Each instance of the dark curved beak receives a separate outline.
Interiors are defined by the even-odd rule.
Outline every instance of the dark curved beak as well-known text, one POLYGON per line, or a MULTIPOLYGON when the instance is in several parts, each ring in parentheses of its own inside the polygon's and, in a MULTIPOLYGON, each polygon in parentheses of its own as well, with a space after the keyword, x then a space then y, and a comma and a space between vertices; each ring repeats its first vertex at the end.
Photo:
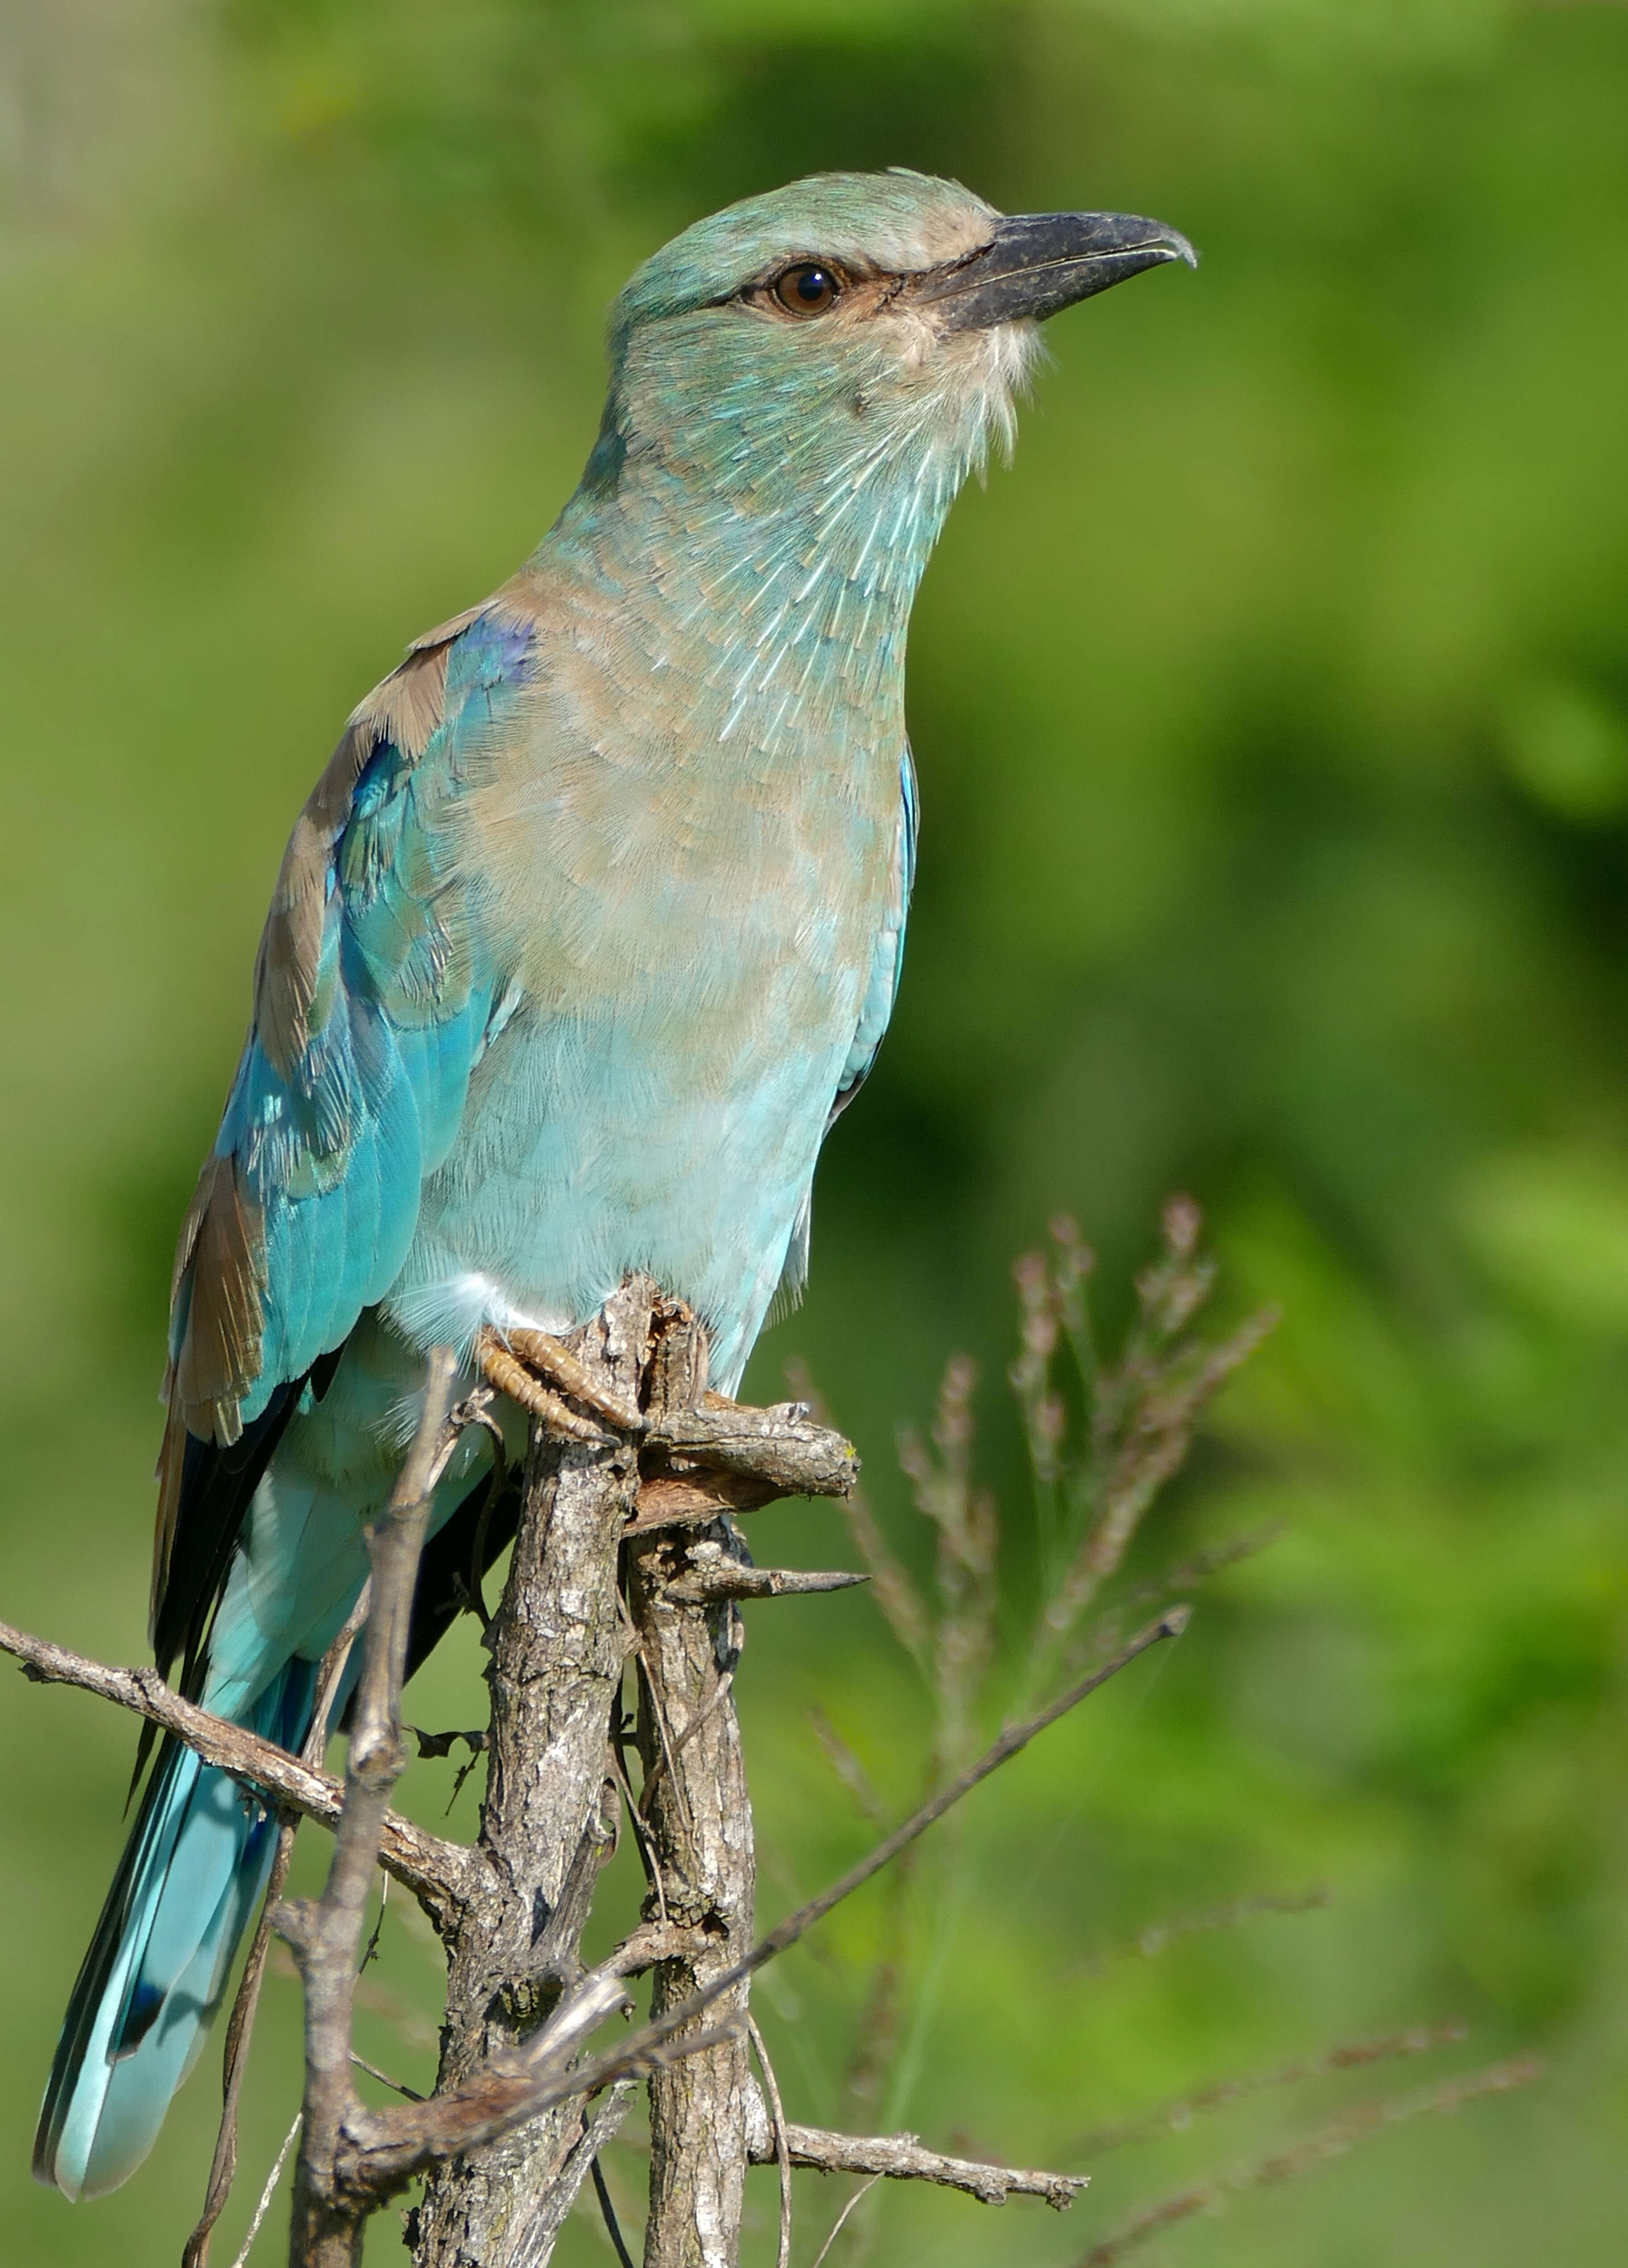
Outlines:
POLYGON ((940 308, 936 320, 944 330, 989 327, 1020 319, 1043 320, 1064 308, 1153 267, 1179 260, 1196 267, 1197 255, 1185 237, 1160 223, 1140 217, 1104 213, 1057 213, 1003 217, 990 244, 964 259, 913 277, 906 290, 912 299, 940 308))

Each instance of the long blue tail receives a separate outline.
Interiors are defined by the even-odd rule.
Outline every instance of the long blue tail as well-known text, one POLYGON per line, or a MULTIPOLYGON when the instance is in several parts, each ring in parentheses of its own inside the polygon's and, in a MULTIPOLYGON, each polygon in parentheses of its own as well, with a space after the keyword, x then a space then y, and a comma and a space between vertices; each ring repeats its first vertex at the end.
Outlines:
MULTIPOLYGON (((265 1888, 276 1843, 274 1823, 255 1797, 173 1740, 161 1749, 72 1995, 47 2089, 33 2152, 34 2176, 74 2199, 101 2195, 127 2179, 151 2150, 173 2095, 196 2060, 223 1992, 242 1933, 265 1888)), ((295 1660, 281 1672, 249 1713, 253 1730, 297 1749, 309 1725, 314 1675, 313 1665, 295 1660)))

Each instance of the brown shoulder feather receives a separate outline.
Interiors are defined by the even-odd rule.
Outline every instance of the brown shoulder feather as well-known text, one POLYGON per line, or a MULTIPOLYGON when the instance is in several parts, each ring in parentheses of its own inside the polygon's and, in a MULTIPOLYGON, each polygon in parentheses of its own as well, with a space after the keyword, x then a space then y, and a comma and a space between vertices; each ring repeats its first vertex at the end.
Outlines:
POLYGON ((478 608, 452 620, 413 644, 404 662, 365 697, 350 717, 339 743, 296 821, 279 873, 255 963, 254 1013, 256 1033, 269 1059, 281 1077, 290 1079, 309 1041, 322 942, 328 870, 335 844, 348 820, 356 784, 376 748, 387 740, 411 763, 420 759, 443 718, 448 645, 483 610, 478 608))

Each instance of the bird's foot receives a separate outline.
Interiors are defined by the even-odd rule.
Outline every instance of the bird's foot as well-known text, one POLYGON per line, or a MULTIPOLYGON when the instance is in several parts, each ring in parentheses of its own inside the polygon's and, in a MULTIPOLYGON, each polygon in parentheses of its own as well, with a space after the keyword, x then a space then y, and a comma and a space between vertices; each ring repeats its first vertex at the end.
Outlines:
POLYGON ((501 1334, 488 1328, 476 1342, 475 1360, 483 1378, 551 1431, 572 1440, 596 1443, 608 1438, 600 1426, 569 1405, 577 1402, 626 1432, 643 1433, 647 1421, 635 1405, 600 1383, 580 1359, 550 1334, 534 1329, 515 1328, 501 1334))

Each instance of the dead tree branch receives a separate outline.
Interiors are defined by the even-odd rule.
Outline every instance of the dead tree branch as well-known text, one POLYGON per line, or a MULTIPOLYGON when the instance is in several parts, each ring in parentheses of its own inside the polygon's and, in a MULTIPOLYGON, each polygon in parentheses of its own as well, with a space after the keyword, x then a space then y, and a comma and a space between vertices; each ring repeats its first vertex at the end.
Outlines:
MULTIPOLYGON (((696 1995, 738 1962, 751 1944, 755 1889, 753 1837, 743 1753, 732 1690, 745 1633, 731 1587, 750 1572, 749 1557, 729 1521, 718 1519, 697 1536, 671 1528, 630 1540, 627 1590, 640 1678, 639 1748, 645 1768, 641 1807, 666 1911, 690 1932, 695 1949, 655 1968, 651 2007, 654 2018, 696 2007, 696 2019, 673 2036, 675 2044, 701 2026, 703 2006, 730 2029, 716 2046, 674 2059, 652 2073, 649 2088, 652 2150, 645 2268, 726 2268, 738 2254, 752 2097, 746 2033, 748 1977, 708 2000, 696 1995)), ((651 1366, 652 1427, 665 1441, 719 1439, 716 1414, 699 1409, 706 1381, 707 1348, 703 1329, 687 1313, 668 1309, 651 1366)), ((794 1412, 731 1413, 733 1419, 761 1415, 769 1424, 740 1437, 769 1452, 762 1478, 785 1477, 778 1444, 791 1435, 799 1450, 836 1438, 813 1425, 794 1412)))
MULTIPOLYGON (((31 1681, 76 1686, 147 1719, 180 1738, 208 1764, 220 1767, 274 1803, 330 1828, 336 1827, 343 1807, 343 1785, 332 1775, 183 1698, 150 1667, 127 1668, 107 1666, 0 1622, 0 1650, 15 1657, 31 1681)), ((388 1810, 382 1823, 379 1863, 416 1896, 438 1927, 445 1927, 475 1890, 478 1878, 474 1855, 465 1847, 431 1834, 388 1810)))
MULTIPOLYGON (((453 1358, 434 1359, 421 1424, 389 1507, 369 1538, 373 1561, 365 1656, 343 1792, 312 1756, 298 1760, 185 1701, 149 1671, 109 1669, 0 1624, 0 1642, 33 1677, 80 1685, 158 1722, 276 1805, 335 1828, 332 1867, 320 1900, 276 1907, 274 1923, 296 1950, 306 1995, 306 2084, 291 2244, 294 2268, 356 2268, 366 2216, 412 2178, 428 2177, 409 2234, 417 2268, 541 2268, 635 2079, 651 2080, 652 2150, 646 2268, 733 2268, 745 2173, 767 2123, 746 2061, 749 1979, 901 1855, 1030 1741, 1189 1619, 1175 1605, 956 1771, 970 1740, 972 1696, 985 1657, 994 1530, 971 1481, 961 1432, 971 1379, 934 1434, 943 1469, 924 1470, 949 1556, 939 1573, 957 1629, 937 1666, 958 1734, 937 1752, 943 1785, 844 1874, 754 1943, 751 1818, 732 1689, 742 1638, 738 1601, 838 1587, 851 1577, 755 1569, 730 1516, 783 1495, 845 1495, 858 1469, 853 1450, 799 1403, 746 1410, 704 1393, 705 1338, 692 1317, 647 1278, 630 1278, 568 1345, 547 1341, 548 1374, 597 1419, 553 1424, 554 1388, 523 1397, 534 1422, 505 1599, 487 1630, 492 1711, 480 1840, 472 1851, 424 1834, 388 1809, 405 1757, 400 1705, 413 1593, 434 1489, 468 1406, 449 1415, 453 1358), (434 2095, 371 2109, 356 2095, 351 2029, 358 1951, 372 1872, 379 1863, 416 1893, 446 1942, 451 1968, 440 2073, 434 2095), (579 1944, 601 1866, 614 1846, 620 1795, 631 1804, 652 1884, 645 1920, 608 1959, 585 1969, 579 1944), (651 2020, 595 2056, 593 2035, 629 2005, 628 1978, 653 1968, 651 2020), (637 1665, 643 1784, 636 1797, 620 1757, 624 1677, 637 1665)), ((1083 2177, 991 2166, 927 2151, 911 2136, 857 2137, 791 2125, 777 2113, 781 2165, 947 2184, 994 2204, 1014 2193, 1068 2204, 1083 2177)))
MULTIPOLYGON (((913 2134, 873 2137, 854 2136, 788 2122, 784 2132, 792 2167, 826 2173, 875 2175, 895 2180, 916 2180, 955 2189, 992 2205, 1003 2205, 1010 2196, 1036 2197, 1057 2211, 1066 2210, 1088 2183, 1090 2176, 1011 2168, 960 2158, 925 2149, 913 2134)), ((767 2119, 755 2123, 750 2139, 753 2163, 775 2162, 775 2139, 767 2119)))
MULTIPOLYGON (((617 1548, 640 1491, 637 1454, 628 1434, 564 1439, 537 1424, 525 1476, 522 1513, 505 1591, 489 1634, 491 1707, 488 1777, 479 1836, 490 1890, 464 1912, 448 1939, 448 1995, 438 2092, 454 2100, 493 2069, 519 2068, 545 2042, 568 2061, 592 2025, 625 2003, 624 1977, 655 1955, 649 1935, 590 1979, 578 1949, 600 1869, 615 1845, 617 1792, 608 1736, 628 1646, 616 1583, 617 1548)), ((592 2160, 581 2096, 538 2106, 535 2117, 488 2139, 453 2123, 444 2131, 456 2159, 438 2149, 412 2232, 418 2268, 447 2268, 473 2258, 491 2268, 543 2262, 592 2160)), ((652 1286, 630 1281, 569 1349, 586 1391, 633 1411, 647 1359, 652 1286)))
POLYGON ((1138 1632, 1116 1656, 1047 1706, 1010 1728, 948 1786, 927 1801, 843 1875, 767 1933, 747 1955, 699 1985, 691 1998, 639 2028, 619 2049, 575 2065, 571 2060, 585 2036, 616 2003, 589 1990, 609 1968, 588 1973, 582 1984, 584 2021, 564 2022, 579 2006, 573 1994, 519 2061, 519 2069, 483 2071, 462 2090, 441 2094, 424 2106, 392 2107, 370 2116, 368 2134, 357 2136, 347 2178, 382 2198, 444 2157, 494 2141, 560 2102, 590 2095, 623 2077, 642 2076, 734 2036, 733 2024, 695 2034, 695 2020, 792 1945, 1042 1731, 1160 1641, 1178 1636, 1187 1626, 1190 1609, 1178 1605, 1138 1632))

